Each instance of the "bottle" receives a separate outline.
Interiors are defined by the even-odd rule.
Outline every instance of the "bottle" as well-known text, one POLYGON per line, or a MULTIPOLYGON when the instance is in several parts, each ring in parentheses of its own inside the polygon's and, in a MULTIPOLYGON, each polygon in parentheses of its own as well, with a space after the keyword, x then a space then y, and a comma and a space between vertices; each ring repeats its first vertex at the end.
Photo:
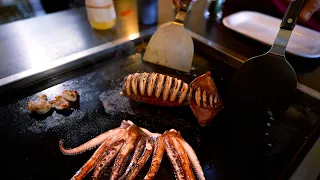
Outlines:
POLYGON ((204 14, 205 18, 211 20, 220 20, 222 17, 223 13, 222 8, 223 10, 223 5, 225 1, 226 0, 207 0, 207 2, 204 14))
POLYGON ((117 24, 116 31, 118 36, 121 37, 129 37, 131 40, 136 38, 138 35, 139 31, 139 27, 137 13, 137 5, 135 0, 116 0, 115 2, 114 0, 117 17, 117 24))
POLYGON ((149 25, 157 23, 158 17, 158 0, 137 0, 138 15, 139 23, 147 25, 149 25))
POLYGON ((116 23, 116 15, 113 0, 86 0, 86 6, 88 19, 92 27, 97 30, 105 30, 110 29, 114 27, 116 23))

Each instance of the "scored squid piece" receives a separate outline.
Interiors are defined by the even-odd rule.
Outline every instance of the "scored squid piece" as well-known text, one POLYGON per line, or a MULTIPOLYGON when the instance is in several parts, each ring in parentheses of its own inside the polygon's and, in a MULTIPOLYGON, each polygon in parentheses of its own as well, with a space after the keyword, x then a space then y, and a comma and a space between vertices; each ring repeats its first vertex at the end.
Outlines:
MULTIPOLYGON (((188 84, 184 83, 183 83, 181 91, 181 94, 178 101, 179 103, 183 103, 182 102, 186 97, 189 87, 188 84)), ((192 95, 192 92, 191 93, 192 95)))
POLYGON ((131 84, 133 93, 136 95, 138 94, 138 84, 137 81, 138 83, 138 78, 139 74, 137 73, 135 73, 132 77, 131 84))
POLYGON ((157 81, 158 81, 156 88, 155 96, 158 98, 159 98, 163 88, 163 84, 164 82, 165 76, 161 74, 159 74, 158 77, 157 81))
POLYGON ((198 87, 195 93, 195 99, 197 106, 201 107, 199 106, 201 106, 200 102, 201 100, 201 89, 202 88, 198 87))
POLYGON ((124 169, 125 164, 126 166, 126 161, 129 156, 130 152, 133 150, 135 143, 136 139, 140 136, 138 128, 136 125, 132 125, 128 131, 129 136, 126 140, 119 153, 116 158, 115 162, 112 168, 112 172, 111 175, 110 180, 114 180, 118 179, 121 175, 124 169))
POLYGON ((163 99, 165 102, 168 98, 170 90, 172 83, 172 77, 168 76, 167 75, 166 80, 164 86, 163 95, 163 99))
POLYGON ((178 132, 174 130, 170 130, 168 134, 169 138, 172 140, 174 149, 175 149, 177 153, 180 158, 182 166, 182 168, 184 172, 186 180, 194 180, 196 179, 193 173, 189 160, 188 156, 184 148, 183 147, 182 143, 178 140, 177 141, 177 137, 181 137, 179 133, 178 132))
POLYGON ((218 112, 223 108, 223 104, 221 100, 217 90, 214 82, 211 76, 211 72, 208 72, 198 77, 189 84, 191 85, 192 89, 196 89, 195 96, 195 98, 191 100, 190 107, 192 110, 200 125, 204 125, 210 122, 213 117, 215 117, 218 112), (210 101, 209 102, 210 108, 208 105, 207 101, 210 101), (209 100, 208 99, 209 96, 209 100))
POLYGON ((150 96, 154 93, 153 92, 155 86, 155 82, 157 77, 157 73, 151 73, 148 83, 147 88, 147 95, 150 96))
POLYGON ((175 78, 174 85, 174 86, 171 93, 170 97, 170 101, 174 101, 176 98, 181 86, 182 81, 177 79, 178 78, 175 78))
MULTIPOLYGON (((162 74, 154 73, 135 73, 128 75, 125 79, 125 85, 124 83, 122 94, 126 97, 133 99, 137 101, 144 102, 157 105, 168 106, 183 106, 189 104, 188 100, 192 100, 187 95, 189 91, 191 91, 186 83, 179 79, 168 76, 162 74)), ((192 93, 189 93, 189 96, 192 96, 192 93)))
POLYGON ((176 78, 157 73, 136 73, 128 75, 125 79, 125 83, 123 87, 122 94, 126 97, 132 99, 136 101, 157 105, 164 106, 180 106, 189 105, 193 113, 197 119, 200 125, 204 125, 210 122, 213 117, 223 108, 223 104, 219 96, 217 89, 213 80, 211 76, 211 72, 207 72, 193 80, 189 85, 181 80, 176 78))
POLYGON ((146 87, 148 75, 148 73, 142 73, 141 78, 139 82, 139 88, 141 95, 144 95, 146 87))

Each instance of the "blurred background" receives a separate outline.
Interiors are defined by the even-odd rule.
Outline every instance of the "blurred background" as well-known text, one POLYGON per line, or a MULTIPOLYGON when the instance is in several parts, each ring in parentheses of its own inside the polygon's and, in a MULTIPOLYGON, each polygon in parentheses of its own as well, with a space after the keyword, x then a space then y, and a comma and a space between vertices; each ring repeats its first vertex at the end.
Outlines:
POLYGON ((37 16, 41 16, 49 13, 53 13, 58 11, 65 10, 71 8, 75 8, 84 6, 84 0, 0 0, 0 24, 3 24, 23 19, 25 19, 37 16))

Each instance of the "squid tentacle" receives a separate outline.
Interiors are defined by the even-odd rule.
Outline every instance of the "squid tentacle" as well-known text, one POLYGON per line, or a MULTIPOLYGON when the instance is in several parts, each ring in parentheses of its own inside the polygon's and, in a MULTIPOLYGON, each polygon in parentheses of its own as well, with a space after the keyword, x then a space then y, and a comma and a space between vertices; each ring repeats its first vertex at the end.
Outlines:
POLYGON ((115 142, 125 133, 125 129, 121 129, 118 131, 116 131, 114 135, 104 141, 94 153, 91 157, 76 173, 72 178, 74 180, 79 180, 81 179, 89 173, 95 166, 100 158, 108 147, 115 142))
POLYGON ((165 148, 166 145, 165 144, 164 136, 162 135, 155 138, 155 146, 152 159, 151 166, 148 172, 144 178, 144 180, 152 180, 155 176, 160 166, 163 156, 163 155, 165 148))
POLYGON ((180 141, 177 140, 177 136, 179 136, 178 132, 177 132, 174 130, 170 130, 169 132, 169 136, 172 140, 173 141, 173 145, 177 153, 180 158, 182 166, 182 168, 185 174, 186 179, 189 180, 194 180, 196 179, 193 173, 193 171, 190 164, 188 156, 180 141))
POLYGON ((201 166, 197 156, 192 147, 181 137, 177 138, 181 143, 183 146, 183 147, 187 153, 190 160, 193 168, 196 173, 197 176, 199 180, 205 180, 205 179, 202 167, 201 166))
MULTIPOLYGON (((154 178, 160 166, 165 151, 174 170, 175 177, 179 180, 195 180, 197 176, 198 180, 205 180, 203 171, 197 156, 193 149, 182 137, 179 131, 172 129, 161 134, 151 132, 146 129, 136 126, 133 122, 123 120, 120 127, 106 132, 98 136, 97 140, 94 143, 89 141, 78 147, 77 148, 69 149, 69 153, 83 149, 84 145, 92 145, 104 138, 106 138, 97 149, 91 157, 75 174, 72 178, 74 180, 79 180, 83 178, 94 168, 93 179, 99 179, 103 168, 107 166, 115 159, 113 166, 110 179, 131 180, 135 178, 141 170, 152 154, 151 165, 147 174, 145 175, 144 180, 150 180, 154 178), (131 161, 126 169, 127 162, 131 156, 133 154, 131 161), (108 132, 112 135, 107 136, 108 132), (196 176, 194 175, 193 171, 195 172, 196 176)), ((64 149, 61 142, 60 146, 59 146, 62 152, 68 152, 68 149, 64 149)), ((140 78, 136 74, 135 79, 140 78)), ((156 85, 157 81, 154 82, 156 85)))
POLYGON ((75 155, 80 154, 88 150, 90 150, 96 147, 106 140, 108 138, 121 129, 123 128, 116 128, 103 133, 96 137, 77 147, 70 149, 65 149, 63 146, 63 142, 61 139, 59 142, 59 147, 62 153, 66 155, 75 155))
POLYGON ((111 145, 110 146, 106 151, 101 157, 95 168, 94 172, 93 177, 94 180, 97 180, 100 176, 102 169, 110 164, 110 163, 116 156, 119 152, 121 148, 124 143, 125 139, 126 139, 128 135, 127 132, 124 136, 117 141, 111 145))
POLYGON ((140 140, 139 140, 135 149, 134 152, 133 156, 130 163, 125 172, 124 175, 122 175, 120 179, 127 179, 128 175, 129 175, 136 165, 139 159, 142 155, 146 145, 146 138, 143 136, 141 136, 140 140))
POLYGON ((186 180, 185 175, 182 168, 181 161, 174 147, 173 148, 173 143, 171 137, 170 139, 169 135, 167 130, 165 133, 165 141, 166 143, 165 150, 168 157, 174 170, 175 175, 178 180, 186 180))
POLYGON ((140 171, 141 169, 147 161, 151 155, 154 147, 154 142, 151 137, 148 137, 146 143, 144 151, 142 155, 137 163, 130 173, 128 177, 125 179, 129 180, 133 180, 137 175, 140 171))
POLYGON ((112 168, 112 171, 110 179, 113 180, 118 179, 122 172, 126 163, 125 163, 126 161, 129 157, 130 152, 133 150, 134 146, 136 140, 140 134, 136 125, 132 125, 128 131, 129 135, 129 136, 125 142, 117 156, 114 164, 112 168))

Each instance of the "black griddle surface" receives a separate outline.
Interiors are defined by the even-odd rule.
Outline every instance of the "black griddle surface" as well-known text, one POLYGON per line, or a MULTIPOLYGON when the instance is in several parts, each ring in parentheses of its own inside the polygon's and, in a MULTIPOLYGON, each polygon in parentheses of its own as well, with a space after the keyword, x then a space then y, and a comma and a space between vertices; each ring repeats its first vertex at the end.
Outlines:
MULTIPOLYGON (((224 99, 227 86, 235 70, 229 66, 211 57, 195 55, 193 63, 194 70, 189 73, 182 73, 162 67, 147 63, 141 61, 141 55, 132 53, 128 56, 127 52, 119 50, 115 57, 109 58, 102 62, 89 67, 85 67, 73 72, 67 73, 60 77, 56 77, 50 82, 22 89, 18 94, 12 94, 12 97, 3 97, 0 106, 0 133, 2 141, 1 153, 5 168, 1 175, 15 179, 70 179, 74 174, 90 157, 95 150, 91 150, 77 156, 66 156, 61 153, 57 144, 61 138, 66 148, 78 146, 105 131, 118 127, 123 119, 131 120, 138 125, 154 132, 162 133, 166 130, 173 128, 179 131, 185 139, 195 150, 202 165, 207 179, 274 179, 278 177, 302 144, 318 120, 305 120, 306 113, 301 113, 303 108, 297 103, 292 105, 289 110, 287 116, 274 122, 270 122, 272 126, 266 127, 261 134, 270 133, 261 140, 263 145, 262 151, 248 151, 248 142, 244 143, 247 147, 243 147, 237 138, 234 129, 236 129, 234 121, 244 121, 240 119, 230 119, 230 112, 224 108, 207 126, 200 127, 188 106, 184 107, 160 107, 131 101, 119 95, 122 85, 123 78, 130 73, 141 72, 158 72, 178 77, 189 83, 196 77, 210 70, 216 83, 220 96, 224 99), (31 116, 26 107, 27 103, 38 94, 44 93, 51 100, 64 89, 77 90, 80 94, 80 107, 69 112, 58 112, 54 111, 45 117, 31 116), (55 84, 47 88, 48 84, 55 84)), ((165 155, 156 179, 174 179, 173 171, 165 155)), ((137 179, 142 179, 150 166, 150 159, 139 175, 137 179)), ((109 167, 106 175, 111 172, 109 167)), ((85 178, 90 179, 91 173, 85 178)))

